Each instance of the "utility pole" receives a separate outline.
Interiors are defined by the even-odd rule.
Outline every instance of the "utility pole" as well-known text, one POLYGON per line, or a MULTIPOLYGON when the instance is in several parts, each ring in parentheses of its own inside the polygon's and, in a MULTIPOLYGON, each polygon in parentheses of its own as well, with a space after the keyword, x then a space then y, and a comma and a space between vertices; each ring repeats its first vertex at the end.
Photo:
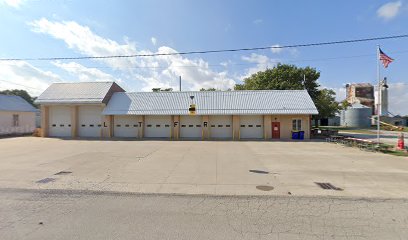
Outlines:
POLYGON ((181 82, 181 76, 179 76, 179 91, 181 92, 182 91, 181 82))

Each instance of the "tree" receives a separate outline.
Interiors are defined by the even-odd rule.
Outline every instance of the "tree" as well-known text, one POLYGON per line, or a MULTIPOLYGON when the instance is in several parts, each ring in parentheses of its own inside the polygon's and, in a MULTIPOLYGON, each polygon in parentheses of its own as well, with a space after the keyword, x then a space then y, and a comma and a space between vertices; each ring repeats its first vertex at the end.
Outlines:
POLYGON ((258 72, 245 79, 243 84, 237 84, 234 89, 237 90, 301 90, 306 89, 309 93, 313 100, 318 96, 318 89, 319 85, 316 80, 320 77, 320 73, 315 69, 310 67, 300 68, 294 65, 284 64, 278 63, 274 68, 263 71, 258 72))
POLYGON ((338 104, 335 100, 335 91, 325 89, 321 90, 319 89, 320 85, 317 81, 321 74, 314 68, 309 67, 301 68, 294 65, 284 64, 279 63, 273 68, 258 72, 245 79, 243 84, 237 84, 234 89, 237 90, 301 90, 306 89, 314 102, 320 114, 312 117, 316 120, 323 118, 334 116, 334 115, 338 110, 338 104))
POLYGON ((352 105, 346 100, 343 100, 340 104, 340 108, 341 110, 345 110, 350 106, 352 105))
POLYGON ((318 124, 317 122, 319 118, 320 119, 334 117, 337 112, 341 109, 341 106, 335 100, 336 93, 333 90, 329 89, 322 89, 321 91, 320 89, 318 96, 314 102, 319 112, 319 114, 315 117, 314 118, 315 122, 315 126, 319 125, 318 124))
POLYGON ((0 94, 8 95, 12 95, 19 96, 26 100, 29 103, 35 107, 38 108, 38 105, 34 103, 36 97, 31 97, 28 92, 24 90, 14 89, 12 90, 6 90, 0 91, 0 94))
POLYGON ((207 88, 209 89, 201 88, 200 91, 217 91, 217 89, 213 88, 207 88))
POLYGON ((165 89, 159 88, 152 88, 152 91, 155 92, 169 92, 173 91, 173 88, 163 88, 165 89))

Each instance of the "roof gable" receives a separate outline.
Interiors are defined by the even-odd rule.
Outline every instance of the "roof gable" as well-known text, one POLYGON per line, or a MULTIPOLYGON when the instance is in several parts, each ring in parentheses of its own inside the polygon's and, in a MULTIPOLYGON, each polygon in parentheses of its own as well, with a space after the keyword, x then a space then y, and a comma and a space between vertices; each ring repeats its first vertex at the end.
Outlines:
POLYGON ((107 103, 109 100, 113 92, 124 91, 120 86, 113 82, 80 82, 76 83, 54 83, 51 85, 37 98, 36 103, 43 104, 56 104, 73 103, 71 104, 80 103, 107 103))
POLYGON ((10 95, 6 95, 0 94, 0 111, 5 111, 24 112, 34 112, 39 111, 29 103, 26 100, 19 96, 10 95))

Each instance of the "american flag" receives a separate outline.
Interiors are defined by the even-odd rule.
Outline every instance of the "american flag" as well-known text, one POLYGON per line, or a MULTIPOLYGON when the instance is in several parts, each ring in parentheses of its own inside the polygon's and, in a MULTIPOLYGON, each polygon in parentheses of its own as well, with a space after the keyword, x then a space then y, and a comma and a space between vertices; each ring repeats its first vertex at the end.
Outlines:
POLYGON ((387 55, 380 49, 379 50, 379 59, 382 61, 384 68, 387 68, 390 63, 394 61, 394 59, 393 59, 387 55))

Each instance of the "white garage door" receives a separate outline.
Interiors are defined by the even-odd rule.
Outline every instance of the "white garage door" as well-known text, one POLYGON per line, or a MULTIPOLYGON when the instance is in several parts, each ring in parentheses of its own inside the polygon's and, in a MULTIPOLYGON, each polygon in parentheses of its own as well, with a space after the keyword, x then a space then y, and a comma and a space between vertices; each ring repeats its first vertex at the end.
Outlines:
POLYGON ((68 106, 50 106, 49 109, 49 136, 54 137, 70 137, 71 135, 71 108, 68 106))
POLYGON ((138 128, 139 130, 138 116, 114 116, 114 136, 117 137, 134 137, 132 138, 138 137, 138 128))
POLYGON ((102 107, 100 106, 79 106, 78 109, 78 135, 81 137, 101 137, 101 130, 102 126, 101 122, 102 116, 101 111, 102 113, 102 107))
POLYGON ((210 137, 210 138, 215 139, 227 139, 232 138, 233 134, 232 121, 232 116, 209 116, 210 137))
POLYGON ((202 116, 180 116, 180 137, 183 138, 202 138, 202 116))
POLYGON ((240 138, 243 139, 258 139, 263 138, 263 116, 261 115, 247 115, 243 116, 240 116, 240 138))
POLYGON ((170 138, 171 136, 171 116, 145 116, 145 138, 170 138))

